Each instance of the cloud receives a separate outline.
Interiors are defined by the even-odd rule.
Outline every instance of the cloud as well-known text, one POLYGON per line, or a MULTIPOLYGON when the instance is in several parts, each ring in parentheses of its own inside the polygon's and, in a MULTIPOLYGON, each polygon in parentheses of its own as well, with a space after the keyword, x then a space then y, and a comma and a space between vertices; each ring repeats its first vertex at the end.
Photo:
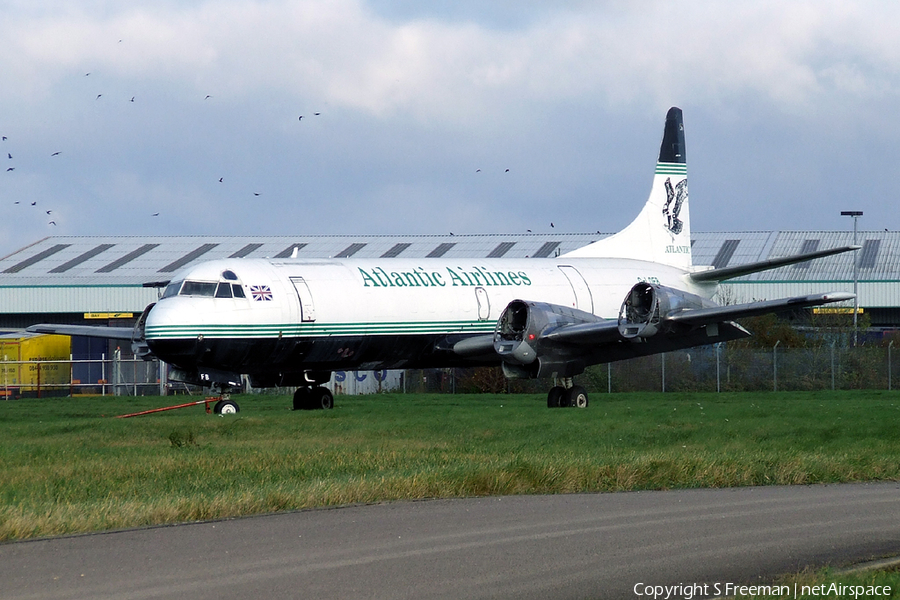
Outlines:
POLYGON ((65 69, 84 66, 125 78, 151 77, 166 82, 245 95, 274 90, 295 97, 311 97, 381 115, 408 111, 426 120, 480 112, 485 117, 496 110, 496 98, 541 102, 588 95, 611 106, 629 103, 669 104, 672 97, 755 95, 773 102, 805 104, 832 93, 859 95, 897 91, 898 40, 881 25, 896 22, 900 9, 881 4, 868 10, 838 2, 760 3, 737 6, 711 2, 677 4, 658 2, 563 11, 513 30, 494 30, 475 21, 444 21, 422 18, 401 22, 384 19, 360 2, 339 0, 331 2, 222 2, 135 7, 127 4, 98 16, 81 9, 8 20, 4 33, 24 71, 36 78, 60 77, 65 69))
MULTIPOLYGON (((301 197, 306 231, 375 227, 385 233, 393 221, 364 219, 367 204, 415 213, 456 202, 461 209, 438 212, 462 231, 475 219, 481 230, 521 230, 544 218, 564 203, 574 211, 599 211, 597 197, 640 201, 646 185, 644 160, 652 160, 662 116, 670 105, 686 107, 691 155, 703 159, 696 173, 723 178, 712 191, 730 195, 725 183, 736 176, 771 177, 771 171, 750 171, 745 157, 735 155, 735 139, 761 165, 778 165, 784 197, 804 192, 790 181, 814 182, 817 202, 840 202, 837 190, 890 187, 881 181, 827 185, 828 145, 866 149, 869 174, 890 168, 878 157, 896 154, 891 142, 899 132, 893 113, 900 87, 900 41, 894 32, 900 7, 878 3, 764 1, 749 4, 645 2, 496 3, 488 7, 472 2, 440 6, 343 0, 122 3, 94 2, 6 3, 0 34, 5 41, 0 62, 0 126, 17 154, 15 177, 0 177, 0 198, 31 196, 60 207, 114 202, 125 213, 108 215, 101 224, 120 233, 143 233, 145 208, 139 198, 181 211, 172 233, 247 229, 248 222, 275 234, 296 226, 247 207, 247 195, 264 188, 273 214, 292 212, 301 197), (486 165, 512 167, 517 179, 474 183, 470 173, 486 165), (48 161, 49 153, 59 150, 64 160, 48 161), (229 186, 209 186, 226 174, 229 186)), ((720 226, 695 218, 709 229, 750 222, 738 207, 718 215, 720 226)), ((20 228, 12 233, 29 242, 45 230, 20 228)), ((606 210, 613 220, 604 229, 623 224, 627 212, 606 210)))

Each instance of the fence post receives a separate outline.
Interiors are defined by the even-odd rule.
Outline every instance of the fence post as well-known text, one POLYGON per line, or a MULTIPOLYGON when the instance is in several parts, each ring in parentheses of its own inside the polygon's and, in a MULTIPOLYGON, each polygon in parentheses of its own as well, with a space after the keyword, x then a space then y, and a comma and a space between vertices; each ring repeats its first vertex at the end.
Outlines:
POLYGON ((717 382, 716 390, 718 394, 720 391, 720 351, 722 342, 720 342, 715 345, 716 357, 716 384, 717 382))
POLYGON ((661 355, 661 368, 662 390, 663 394, 666 391, 665 386, 666 381, 665 380, 665 355, 664 351, 661 355))
POLYGON ((607 372, 608 386, 608 393, 611 394, 611 363, 607 362, 607 368, 608 374, 607 372))
POLYGON ((119 347, 117 347, 114 353, 113 364, 113 388, 115 396, 120 396, 121 376, 121 352, 119 347))
POLYGON ((780 343, 780 340, 777 340, 773 348, 773 388, 776 393, 777 391, 777 348, 780 343))
POLYGON ((835 389, 835 341, 833 341, 830 348, 831 352, 831 375, 832 391, 836 390, 835 389))
POLYGON ((887 366, 888 376, 888 390, 891 391, 892 387, 892 379, 891 374, 892 376, 891 365, 891 354, 892 346, 895 341, 891 340, 888 346, 888 362, 887 366))

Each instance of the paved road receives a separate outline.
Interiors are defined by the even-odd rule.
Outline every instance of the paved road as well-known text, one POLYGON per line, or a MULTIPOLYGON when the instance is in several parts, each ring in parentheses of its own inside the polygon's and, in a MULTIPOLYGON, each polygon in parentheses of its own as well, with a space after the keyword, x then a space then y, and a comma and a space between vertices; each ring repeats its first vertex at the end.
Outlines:
POLYGON ((308 511, 242 519, 43 540, 0 545, 0 599, 116 598, 121 599, 374 598, 635 598, 634 585, 752 582, 811 564, 840 564, 900 553, 900 483, 858 484, 492 498, 411 502, 308 511))

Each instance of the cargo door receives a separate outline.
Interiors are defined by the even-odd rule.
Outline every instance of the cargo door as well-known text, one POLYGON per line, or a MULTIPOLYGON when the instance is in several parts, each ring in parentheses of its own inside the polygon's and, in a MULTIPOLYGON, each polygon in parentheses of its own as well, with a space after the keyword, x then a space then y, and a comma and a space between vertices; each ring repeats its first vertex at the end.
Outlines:
POLYGON ((291 281, 297 293, 299 299, 301 310, 301 322, 313 322, 317 319, 312 295, 305 280, 301 277, 290 277, 291 281))
POLYGON ((572 266, 559 266, 559 268, 566 277, 572 287, 575 297, 575 308, 593 314, 593 304, 592 295, 586 281, 577 269, 572 266))

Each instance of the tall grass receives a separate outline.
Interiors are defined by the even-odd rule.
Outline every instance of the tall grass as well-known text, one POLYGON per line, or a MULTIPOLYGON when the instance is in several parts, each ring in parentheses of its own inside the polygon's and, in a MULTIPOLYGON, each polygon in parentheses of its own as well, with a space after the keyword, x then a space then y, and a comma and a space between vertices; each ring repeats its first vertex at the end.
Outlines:
POLYGON ((594 394, 591 408, 547 410, 543 395, 386 395, 371 397, 339 397, 334 411, 290 412, 288 397, 237 397, 243 411, 235 416, 206 415, 200 407, 122 420, 110 416, 168 404, 167 398, 94 398, 0 401, 0 540, 216 518, 329 505, 390 500, 508 494, 557 493, 900 479, 900 436, 896 435, 900 398, 891 392, 862 391, 776 394, 594 394))

